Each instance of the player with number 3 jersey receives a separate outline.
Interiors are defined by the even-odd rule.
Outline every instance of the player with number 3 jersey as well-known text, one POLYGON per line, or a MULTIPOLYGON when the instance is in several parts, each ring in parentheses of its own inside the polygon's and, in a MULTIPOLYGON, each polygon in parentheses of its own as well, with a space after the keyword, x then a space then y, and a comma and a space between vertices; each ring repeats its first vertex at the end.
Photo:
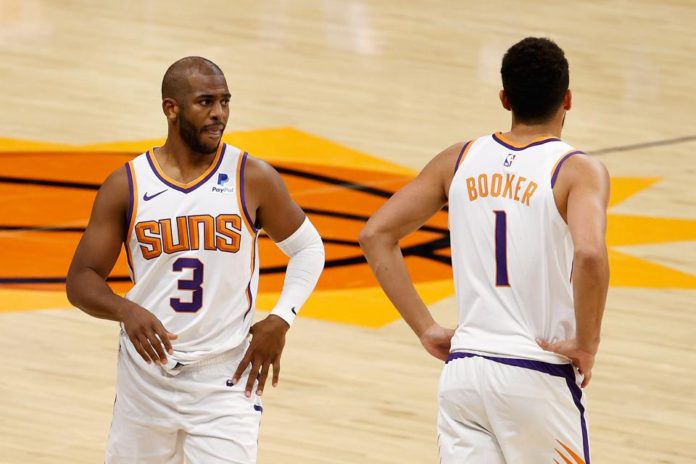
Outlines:
POLYGON ((291 198, 278 173, 271 166, 221 141, 228 118, 230 94, 221 68, 203 57, 186 57, 170 65, 162 81, 162 108, 168 122, 168 135, 165 144, 147 151, 113 173, 99 190, 86 231, 76 251, 67 278, 67 294, 72 303, 90 315, 120 322, 121 330, 115 403, 105 460, 106 464, 215 464, 256 462, 260 419, 263 408, 260 397, 272 371, 272 385, 277 386, 286 333, 317 282, 325 261, 321 238, 300 207, 291 198), (290 257, 280 298, 268 317, 252 325, 259 279, 258 243, 260 228, 290 257), (124 298, 113 293, 106 281, 124 244, 133 287, 124 298))
MULTIPOLYGON (((248 155, 234 147, 221 143, 209 168, 194 182, 183 184, 169 178, 159 165, 153 149, 127 163, 127 175, 130 189, 129 215, 129 229, 126 249, 134 286, 125 297, 151 311, 169 331, 178 335, 170 362, 190 363, 212 356, 239 346, 246 337, 250 327, 259 275, 258 256, 258 232, 251 222, 245 203, 243 181, 248 155)), ((124 343, 125 347, 134 351, 134 344, 124 343)))

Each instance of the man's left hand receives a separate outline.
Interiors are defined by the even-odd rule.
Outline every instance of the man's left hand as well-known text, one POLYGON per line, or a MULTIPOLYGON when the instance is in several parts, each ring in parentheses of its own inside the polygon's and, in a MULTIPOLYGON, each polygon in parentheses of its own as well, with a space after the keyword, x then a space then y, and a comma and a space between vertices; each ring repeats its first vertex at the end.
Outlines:
POLYGON ((236 384, 250 363, 251 367, 245 390, 245 395, 250 398, 255 379, 258 379, 257 395, 261 396, 272 364, 273 370, 272 386, 277 387, 280 369, 280 359, 284 346, 286 333, 290 325, 280 317, 271 314, 267 318, 254 324, 250 329, 252 336, 251 343, 232 378, 232 383, 236 384))

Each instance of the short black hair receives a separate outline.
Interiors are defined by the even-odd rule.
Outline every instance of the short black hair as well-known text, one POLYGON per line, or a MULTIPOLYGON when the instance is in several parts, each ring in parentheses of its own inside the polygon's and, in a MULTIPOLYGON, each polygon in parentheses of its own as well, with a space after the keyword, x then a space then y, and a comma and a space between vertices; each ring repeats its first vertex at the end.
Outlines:
POLYGON ((173 63, 167 70, 164 75, 161 89, 162 99, 171 98, 178 100, 189 91, 188 77, 191 73, 196 71, 205 74, 224 75, 220 67, 213 62, 205 58, 198 56, 189 56, 180 59, 173 63))
POLYGON ((556 43, 546 38, 527 37, 509 48, 502 60, 501 73, 504 90, 516 119, 521 122, 528 123, 541 123, 546 122, 551 118, 563 101, 569 85, 569 67, 563 51, 556 43))

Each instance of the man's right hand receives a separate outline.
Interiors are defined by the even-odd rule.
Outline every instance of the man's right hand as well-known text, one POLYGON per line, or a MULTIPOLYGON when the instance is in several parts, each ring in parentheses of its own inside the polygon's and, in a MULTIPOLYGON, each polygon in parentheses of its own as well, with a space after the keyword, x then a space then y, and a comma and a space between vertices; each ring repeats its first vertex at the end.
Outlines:
POLYGON ((121 321, 129 338, 139 354, 147 363, 156 362, 163 364, 167 363, 166 353, 173 354, 173 349, 170 341, 177 339, 177 335, 167 331, 157 317, 144 308, 132 302, 128 302, 128 305, 121 311, 121 321))
POLYGON ((454 335, 455 331, 441 326, 439 324, 435 323, 423 332, 419 337, 422 344, 427 351, 433 356, 443 361, 446 361, 449 355, 451 344, 451 340, 454 335))
POLYGON ((584 388, 589 384, 592 374, 592 369, 594 364, 596 352, 591 352, 580 348, 576 339, 570 339, 552 343, 542 340, 536 340, 541 348, 547 351, 562 355, 570 359, 574 365, 583 376, 581 387, 584 388))

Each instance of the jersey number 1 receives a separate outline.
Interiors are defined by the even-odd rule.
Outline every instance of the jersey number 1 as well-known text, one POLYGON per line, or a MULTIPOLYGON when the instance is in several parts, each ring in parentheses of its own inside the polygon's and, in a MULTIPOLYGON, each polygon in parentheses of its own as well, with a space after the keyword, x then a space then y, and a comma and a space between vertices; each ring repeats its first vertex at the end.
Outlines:
POLYGON ((496 286, 508 287, 510 286, 508 277, 507 260, 507 227, 506 212, 497 210, 495 212, 495 247, 496 269, 496 286))
POLYGON ((196 312, 202 307, 203 297, 203 290, 202 286, 203 280, 203 264, 199 259, 193 258, 182 258, 176 260, 173 264, 173 271, 180 272, 186 269, 193 269, 193 276, 189 279, 178 279, 178 289, 183 290, 192 291, 192 297, 190 302, 181 301, 179 298, 170 298, 170 305, 176 312, 196 312))

